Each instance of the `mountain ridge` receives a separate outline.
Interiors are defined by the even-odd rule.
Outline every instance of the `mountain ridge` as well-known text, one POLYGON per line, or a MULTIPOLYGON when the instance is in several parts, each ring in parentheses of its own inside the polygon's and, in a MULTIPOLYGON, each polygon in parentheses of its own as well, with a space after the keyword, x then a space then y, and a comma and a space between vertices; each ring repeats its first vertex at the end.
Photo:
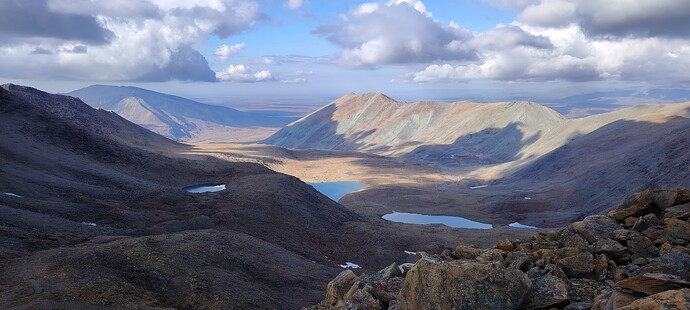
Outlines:
POLYGON ((130 86, 92 85, 66 94, 70 96, 78 97, 91 106, 113 111, 134 122, 148 129, 175 140, 194 142, 216 142, 235 141, 240 142, 256 140, 256 136, 267 135, 281 127, 295 120, 295 117, 276 115, 270 115, 264 112, 248 112, 240 111, 227 107, 202 103, 178 96, 161 93, 141 88, 130 86))

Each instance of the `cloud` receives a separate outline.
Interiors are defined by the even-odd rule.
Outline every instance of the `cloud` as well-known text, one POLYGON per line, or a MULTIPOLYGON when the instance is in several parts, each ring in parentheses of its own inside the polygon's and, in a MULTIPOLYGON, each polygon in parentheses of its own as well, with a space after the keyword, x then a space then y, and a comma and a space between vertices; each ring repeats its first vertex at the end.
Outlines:
POLYGON ((445 25, 434 19, 421 1, 407 0, 409 1, 397 0, 384 3, 365 3, 352 10, 340 24, 320 26, 312 32, 316 35, 321 36, 342 48, 339 55, 341 64, 352 67, 365 67, 383 64, 420 63, 438 60, 463 60, 474 59, 476 55, 470 50, 465 51, 451 50, 446 46, 453 41, 462 42, 472 37, 471 32, 456 25, 445 25))
POLYGON ((147 73, 136 79, 137 81, 148 82, 162 82, 171 80, 190 81, 201 81, 216 82, 216 73, 210 69, 207 60, 200 53, 189 46, 182 46, 177 51, 173 51, 171 55, 170 60, 165 67, 159 68, 147 73))
POLYGON ((517 23, 512 26, 519 27, 531 37, 546 38, 553 46, 534 44, 533 39, 510 40, 510 35, 505 41, 509 44, 478 44, 477 41, 483 41, 485 36, 493 36, 493 30, 468 42, 478 50, 479 60, 475 62, 462 64, 433 64, 408 76, 409 80, 420 83, 427 83, 448 80, 469 80, 480 79, 510 81, 546 81, 555 80, 578 81, 592 81, 606 79, 611 79, 631 81, 690 82, 687 72, 690 68, 690 46, 686 40, 661 38, 639 38, 631 37, 615 40, 588 37, 578 25, 554 28, 546 27, 533 27, 517 23))
POLYGON ((61 51, 68 53, 82 54, 86 54, 88 49, 87 46, 83 45, 75 45, 75 46, 67 48, 63 48, 61 51))
POLYGON ((42 48, 40 47, 36 47, 31 53, 31 54, 38 55, 52 55, 53 53, 53 52, 47 49, 42 48))
POLYGON ((285 3, 284 7, 290 10, 294 10, 298 9, 303 6, 304 2, 303 0, 287 0, 285 3))
POLYGON ((108 43, 113 37, 113 32, 107 29, 93 16, 80 14, 57 12, 50 10, 47 0, 25 0, 17 1, 8 0, 0 2, 0 36, 4 37, 6 42, 11 41, 18 41, 24 38, 33 38, 37 39, 46 38, 77 41, 84 43, 100 45, 108 43))
POLYGON ((255 62, 258 64, 270 65, 274 65, 278 64, 278 62, 275 58, 271 57, 267 57, 265 56, 257 59, 255 62))
POLYGON ((256 82, 267 81, 274 80, 270 70, 263 70, 256 72, 251 72, 250 68, 242 64, 228 66, 225 70, 216 72, 216 78, 221 81, 246 82, 256 82))
POLYGON ((172 79, 209 81, 215 79, 215 74, 209 69, 206 60, 190 46, 200 46, 211 34, 223 39, 252 27, 265 17, 254 0, 220 0, 199 2, 156 0, 128 1, 124 0, 101 1, 79 0, 0 0, 0 52, 3 56, 3 64, 0 68, 0 76, 11 78, 30 78, 41 77, 47 79, 118 81, 127 80, 154 80, 158 81, 172 79), (53 54, 34 53, 38 47, 53 54), (84 46, 75 50, 76 45, 84 46), (163 76, 170 73, 169 79, 163 76))
POLYGON ((225 61, 230 57, 237 54, 238 53, 245 47, 245 43, 236 43, 238 44, 231 45, 227 45, 225 44, 221 45, 216 49, 215 54, 217 56, 222 60, 225 61))
POLYGON ((519 16, 518 21, 536 26, 565 26, 571 23, 577 23, 589 36, 638 37, 679 37, 690 38, 690 10, 690 6, 687 0, 630 0, 608 1, 572 0, 544 0, 526 6, 519 16))

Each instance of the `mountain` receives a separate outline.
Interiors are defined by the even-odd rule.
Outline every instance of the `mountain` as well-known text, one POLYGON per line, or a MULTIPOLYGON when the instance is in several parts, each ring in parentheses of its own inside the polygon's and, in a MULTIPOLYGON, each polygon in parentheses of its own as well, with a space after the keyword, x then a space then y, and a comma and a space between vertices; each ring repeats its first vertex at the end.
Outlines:
POLYGON ((50 94, 34 89, 10 84, 0 87, 0 190, 0 287, 0 303, 7 308, 78 308, 101 307, 127 308, 136 307, 159 308, 295 308, 321 298, 320 286, 339 269, 336 264, 349 259, 349 247, 329 249, 327 245, 336 240, 347 243, 336 230, 345 223, 358 221, 359 217, 293 177, 276 173, 256 164, 227 162, 206 157, 181 157, 189 148, 140 127, 111 112, 94 109, 76 98, 50 94), (192 194, 181 190, 186 186, 209 182, 226 183, 228 188, 220 193, 192 194))
POLYGON ((463 216, 494 223, 511 223, 515 221, 541 227, 561 226, 606 210, 632 193, 651 188, 690 187, 690 103, 640 105, 576 119, 568 119, 548 108, 531 102, 504 102, 483 104, 467 102, 445 103, 423 102, 409 103, 397 102, 381 94, 370 93, 361 95, 349 94, 282 129, 264 142, 290 148, 354 151, 384 155, 415 165, 421 162, 431 166, 445 177, 445 181, 423 184, 412 179, 405 179, 406 183, 374 187, 351 195, 346 202, 351 204, 380 205, 402 212, 463 216), (468 187, 480 184, 489 186, 476 190, 468 187))
POLYGON ((505 236, 525 236, 524 231, 504 227, 489 231, 458 230, 435 225, 420 227, 385 221, 377 217, 364 217, 331 200, 297 178, 275 172, 257 164, 233 162, 194 153, 191 146, 172 141, 128 121, 115 113, 93 108, 74 97, 49 94, 33 88, 9 84, 0 86, 0 259, 0 304, 7 309, 171 308, 234 309, 296 309, 323 299, 322 287, 343 269, 338 265, 353 261, 367 271, 391 260, 404 261, 410 259, 403 249, 441 251, 446 244, 466 241, 485 245, 505 236), (218 192, 198 194, 185 192, 186 186, 212 183, 226 184, 226 189, 218 192))
POLYGON ((290 148, 304 148, 358 151, 387 155, 399 155, 413 152, 426 145, 451 145, 457 142, 458 138, 474 134, 470 141, 464 142, 456 148, 462 157, 477 155, 489 161, 505 160, 513 146, 502 145, 496 141, 488 141, 485 137, 490 136, 494 139, 515 140, 518 130, 527 140, 537 133, 567 120, 559 114, 546 107, 527 102, 484 104, 461 102, 451 104, 432 102, 402 103, 378 93, 369 93, 364 95, 349 94, 287 126, 268 138, 264 142, 290 148), (469 150, 477 147, 477 151, 469 150))
POLYGON ((143 127, 172 139, 193 142, 246 141, 259 140, 296 119, 283 113, 259 112, 245 112, 226 107, 206 104, 180 97, 169 95, 135 87, 95 85, 69 92, 67 95, 77 97, 93 107, 110 110, 143 127))
POLYGON ((672 115, 687 116, 690 103, 640 106, 578 119, 567 119, 552 109, 532 102, 509 102, 487 103, 457 102, 453 103, 423 102, 410 103, 398 102, 380 93, 346 95, 278 131, 263 142, 289 148, 358 151, 383 155, 404 156, 415 159, 444 160, 486 164, 509 162, 543 155, 563 145, 575 137, 586 134, 620 119, 639 120, 656 115, 672 115))

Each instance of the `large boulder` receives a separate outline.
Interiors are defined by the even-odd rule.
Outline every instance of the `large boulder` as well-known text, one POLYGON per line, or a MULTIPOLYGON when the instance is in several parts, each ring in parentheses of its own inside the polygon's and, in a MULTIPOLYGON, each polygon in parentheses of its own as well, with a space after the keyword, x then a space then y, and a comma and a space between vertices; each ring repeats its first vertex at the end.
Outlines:
POLYGON ((626 218, 631 217, 640 217, 652 213, 658 215, 664 210, 675 205, 683 204, 690 201, 690 191, 677 189, 675 190, 647 190, 633 195, 625 200, 620 206, 611 211, 607 214, 619 222, 624 223, 626 218))
POLYGON ((569 297, 567 281, 559 267, 551 264, 546 266, 543 270, 536 268, 531 269, 527 274, 532 283, 531 289, 529 290, 521 307, 523 309, 538 309, 547 308, 563 304, 569 301, 569 297))
POLYGON ((579 278, 585 278, 590 276, 593 274, 595 265, 594 262, 594 258, 592 254, 588 252, 584 252, 574 256, 567 257, 560 259, 557 263, 560 268, 565 272, 568 277, 579 278))
POLYGON ((595 215, 587 217, 581 221, 572 224, 567 227, 584 237, 590 244, 594 243, 600 239, 609 237, 612 232, 622 228, 622 226, 609 216, 603 215, 595 215))
POLYGON ((621 308, 621 310, 646 309, 682 310, 690 309, 690 289, 685 289, 665 291, 648 297, 636 300, 631 303, 626 307, 621 308))
POLYGON ((690 288, 690 282, 682 280, 680 277, 672 275, 656 273, 649 273, 639 276, 635 276, 618 282, 615 284, 619 287, 625 288, 633 291, 647 295, 653 295, 668 290, 672 290, 686 288, 690 288))
POLYGON ((428 258, 421 260, 408 272, 403 286, 398 296, 397 309, 517 309, 522 303, 531 285, 529 278, 522 271, 507 269, 500 263, 480 263, 473 261, 462 260, 452 261, 441 261, 428 258))
POLYGON ((326 297, 323 303, 328 307, 333 307, 343 300, 344 296, 359 279, 349 268, 338 275, 338 276, 328 283, 326 291, 326 297))

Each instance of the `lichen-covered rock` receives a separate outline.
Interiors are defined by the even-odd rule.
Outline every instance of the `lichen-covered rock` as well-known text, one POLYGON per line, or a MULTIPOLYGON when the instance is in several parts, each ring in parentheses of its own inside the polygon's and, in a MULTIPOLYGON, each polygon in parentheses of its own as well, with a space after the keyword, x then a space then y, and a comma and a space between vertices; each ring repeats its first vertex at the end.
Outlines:
POLYGON ((581 221, 569 225, 568 227, 578 233, 586 239, 590 244, 595 242, 600 239, 609 237, 611 232, 615 231, 622 228, 622 226, 609 216, 603 215, 595 215, 587 217, 581 221))
POLYGON ((686 288, 690 288, 690 282, 684 280, 677 276, 657 273, 648 273, 641 276, 636 276, 618 282, 615 284, 619 287, 625 288, 633 291, 647 295, 653 295, 668 290, 672 290, 686 288))
POLYGON ((665 210, 665 217, 668 218, 673 218, 681 220, 685 220, 687 221, 690 217, 690 203, 684 203, 686 204, 674 206, 666 209, 665 210))
POLYGON ((594 263, 593 256, 590 252, 585 252, 577 255, 563 258, 557 261, 558 266, 565 272, 568 277, 580 278, 584 278, 588 277, 592 275, 594 270, 594 263))
POLYGON ((567 280, 558 266, 550 265, 543 270, 536 268, 531 269, 527 274, 532 283, 531 289, 529 290, 521 307, 523 309, 536 309, 547 308, 565 303, 570 299, 568 292, 568 286, 564 280, 567 280))
POLYGON ((514 249, 514 245, 513 244, 510 240, 506 239, 502 239, 504 240, 500 240, 496 245, 495 248, 498 249, 505 251, 511 251, 514 249))
POLYGON ((594 243, 592 247, 592 252, 596 254, 603 254, 615 256, 622 254, 627 248, 618 242, 612 239, 608 238, 603 238, 594 243))
POLYGON ((643 216, 650 213, 659 214, 664 210, 675 205, 683 204, 690 201, 690 191, 686 190, 647 190, 633 195, 625 200, 619 207, 609 212, 608 215, 621 223, 627 218, 632 216, 637 217, 643 216))
POLYGON ((672 218, 668 218, 663 220, 667 227, 667 232, 669 239, 673 244, 682 245, 687 245, 690 241, 690 223, 677 219, 672 218))
POLYGON ((405 282, 398 296, 396 309, 517 309, 522 304, 524 297, 530 286, 530 280, 522 271, 505 269, 501 263, 480 263, 466 260, 450 261, 438 261, 431 259, 425 259, 417 262, 416 266, 410 270, 405 278, 405 282))
POLYGON ((473 247, 462 245, 458 245, 455 250, 455 254, 458 258, 463 259, 473 259, 477 257, 482 253, 481 249, 480 249, 473 247))
POLYGON ((338 276, 328 283, 326 291, 326 297, 324 301, 325 305, 330 306, 336 306, 337 303, 343 299, 344 295, 349 291, 355 282, 359 280, 359 277, 354 274, 349 268, 338 275, 338 276))
POLYGON ((656 258, 651 258, 647 264, 641 268, 644 273, 664 273, 679 276, 682 280, 690 281, 690 256, 689 254, 673 250, 669 253, 656 258))
POLYGON ((690 309, 690 289, 685 289, 665 291, 648 297, 636 300, 629 304, 627 307, 621 308, 621 310, 646 309, 681 310, 690 309))

